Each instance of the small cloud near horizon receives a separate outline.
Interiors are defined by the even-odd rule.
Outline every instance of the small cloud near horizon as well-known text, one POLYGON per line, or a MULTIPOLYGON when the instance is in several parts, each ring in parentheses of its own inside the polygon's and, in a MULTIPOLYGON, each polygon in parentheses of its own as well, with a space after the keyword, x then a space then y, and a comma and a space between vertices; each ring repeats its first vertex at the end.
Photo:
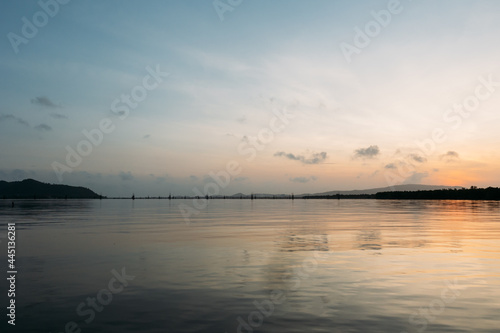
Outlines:
POLYGON ((371 159, 377 157, 380 153, 379 147, 376 145, 372 145, 366 148, 360 148, 355 150, 354 154, 354 158, 371 159))
POLYGON ((459 154, 455 151, 448 151, 448 152, 440 156, 440 159, 443 160, 448 163, 460 161, 460 157, 459 154))
POLYGON ((289 178, 289 181, 296 183, 306 183, 311 181, 315 181, 318 179, 314 176, 309 176, 311 177, 299 177, 289 178))
POLYGON ((273 155, 276 157, 284 157, 288 159, 302 162, 304 164, 319 164, 323 162, 327 159, 327 152, 313 153, 308 157, 307 157, 303 155, 295 155, 291 153, 286 153, 282 151, 283 152, 277 152, 273 155))

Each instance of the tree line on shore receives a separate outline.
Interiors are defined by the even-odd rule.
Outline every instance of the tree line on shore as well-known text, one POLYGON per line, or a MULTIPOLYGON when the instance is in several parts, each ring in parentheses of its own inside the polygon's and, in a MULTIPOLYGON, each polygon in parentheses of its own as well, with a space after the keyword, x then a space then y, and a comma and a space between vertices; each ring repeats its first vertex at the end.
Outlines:
POLYGON ((500 188, 495 187, 479 188, 473 186, 468 189, 453 189, 431 190, 414 191, 388 192, 380 192, 375 195, 375 199, 413 199, 446 200, 500 200, 500 188))
POLYGON ((312 195, 304 197, 306 199, 373 199, 414 200, 500 200, 500 188, 495 187, 479 188, 472 186, 471 188, 453 189, 422 190, 414 191, 393 191, 379 192, 375 194, 362 194, 342 195, 342 194, 322 196, 316 196, 312 195))

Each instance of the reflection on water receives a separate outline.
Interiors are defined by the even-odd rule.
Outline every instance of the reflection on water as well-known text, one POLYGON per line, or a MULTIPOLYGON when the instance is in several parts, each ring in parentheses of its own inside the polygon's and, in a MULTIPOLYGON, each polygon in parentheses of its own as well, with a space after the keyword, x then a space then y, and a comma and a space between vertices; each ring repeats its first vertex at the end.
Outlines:
POLYGON ((281 247, 281 251, 287 251, 291 252, 298 251, 329 251, 328 239, 328 235, 324 234, 318 235, 303 235, 292 233, 287 235, 283 236, 283 240, 279 246, 281 247))
MULTIPOLYGON (((16 222, 18 279, 16 332, 64 332, 66 323, 73 321, 84 332, 441 332, 500 332, 500 203, 491 201, 304 200, 215 200, 187 225, 177 207, 178 201, 156 200, 69 200, 65 201, 35 200, 17 201, 13 209, 7 200, 0 201, 1 237, 8 222, 16 222), (111 299, 104 298, 114 271, 123 270, 135 278, 118 293, 110 293, 111 299), (89 299, 96 298, 95 319, 77 312, 80 303, 85 305, 89 299)), ((0 260, 6 265, 6 239, 0 238, 0 260)), ((1 279, 0 288, 7 291, 6 281, 1 279)), ((3 332, 8 326, 4 319, 0 324, 3 332)))

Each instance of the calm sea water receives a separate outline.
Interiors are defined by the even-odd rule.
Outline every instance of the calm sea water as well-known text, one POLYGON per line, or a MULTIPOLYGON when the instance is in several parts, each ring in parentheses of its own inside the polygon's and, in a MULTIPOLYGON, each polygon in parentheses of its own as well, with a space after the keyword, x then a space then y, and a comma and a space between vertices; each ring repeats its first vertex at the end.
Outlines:
MULTIPOLYGON (((160 332, 408 332, 500 332, 500 202, 454 201, 300 200, 214 200, 187 224, 178 210, 178 203, 193 204, 188 200, 117 200, 17 201, 13 209, 9 200, 0 202, 0 236, 5 238, 7 222, 15 222, 17 230, 16 328, 7 325, 7 281, 2 277, 0 284, 2 314, 1 331, 30 332, 160 332)), ((6 239, 0 238, 0 266, 5 277, 7 268, 6 239)))

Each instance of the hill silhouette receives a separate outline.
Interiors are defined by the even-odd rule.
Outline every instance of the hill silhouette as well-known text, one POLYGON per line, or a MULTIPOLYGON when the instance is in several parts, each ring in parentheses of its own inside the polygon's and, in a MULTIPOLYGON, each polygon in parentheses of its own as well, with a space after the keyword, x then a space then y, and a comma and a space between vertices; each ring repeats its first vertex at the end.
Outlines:
POLYGON ((71 199, 95 199, 100 197, 100 196, 88 188, 65 185, 44 183, 31 179, 24 179, 26 180, 9 182, 5 181, 0 181, 0 198, 7 199, 52 199, 62 199, 66 198, 71 199))
POLYGON ((328 196, 340 194, 341 195, 362 195, 375 194, 381 192, 411 191, 425 191, 447 189, 462 189, 462 186, 456 186, 434 185, 408 184, 401 185, 395 185, 390 187, 376 188, 367 189, 361 190, 339 191, 331 191, 319 193, 311 194, 304 194, 303 196, 315 197, 320 196, 328 196))

